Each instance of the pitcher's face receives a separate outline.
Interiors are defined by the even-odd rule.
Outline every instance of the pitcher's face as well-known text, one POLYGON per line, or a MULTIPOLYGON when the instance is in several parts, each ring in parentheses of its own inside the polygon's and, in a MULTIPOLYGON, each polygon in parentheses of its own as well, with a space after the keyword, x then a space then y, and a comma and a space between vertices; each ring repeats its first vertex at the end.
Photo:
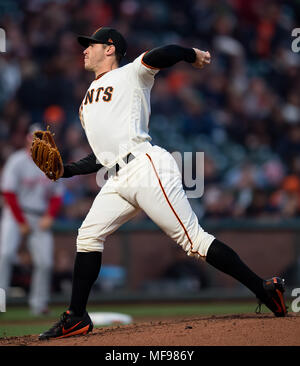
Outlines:
POLYGON ((105 58, 105 45, 103 44, 94 43, 90 43, 89 47, 88 47, 83 51, 84 57, 84 65, 85 69, 89 71, 93 71, 97 69, 101 64, 105 58))

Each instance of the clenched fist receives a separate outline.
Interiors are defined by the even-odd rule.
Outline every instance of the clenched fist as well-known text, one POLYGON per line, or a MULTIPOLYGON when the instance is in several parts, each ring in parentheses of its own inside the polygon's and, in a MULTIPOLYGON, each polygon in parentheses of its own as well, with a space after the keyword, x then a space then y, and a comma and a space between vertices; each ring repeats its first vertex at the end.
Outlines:
POLYGON ((205 65, 210 64, 211 60, 211 57, 209 52, 207 51, 202 51, 196 48, 193 48, 196 53, 196 61, 193 63, 191 64, 196 68, 200 68, 200 69, 204 67, 205 65))

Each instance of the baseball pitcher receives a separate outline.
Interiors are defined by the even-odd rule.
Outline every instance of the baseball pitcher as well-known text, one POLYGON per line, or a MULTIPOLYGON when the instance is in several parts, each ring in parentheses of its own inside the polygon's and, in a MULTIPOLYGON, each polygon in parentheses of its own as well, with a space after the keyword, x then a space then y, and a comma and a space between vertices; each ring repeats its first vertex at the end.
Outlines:
POLYGON ((160 69, 171 67, 179 62, 185 62, 200 70, 211 63, 211 55, 196 48, 187 48, 176 45, 168 45, 144 52, 132 62, 120 68, 119 64, 126 51, 126 41, 118 31, 107 27, 101 27, 91 37, 79 36, 78 41, 84 48, 83 52, 85 69, 94 73, 95 78, 89 87, 82 101, 79 111, 80 119, 93 153, 78 162, 65 165, 61 176, 66 178, 74 175, 94 173, 103 166, 108 169, 109 178, 96 197, 88 213, 79 230, 77 240, 77 251, 74 267, 72 292, 70 306, 57 323, 47 331, 40 335, 40 339, 59 338, 88 333, 94 327, 86 310, 86 306, 91 288, 99 273, 102 255, 107 237, 142 210, 170 237, 189 255, 205 260, 209 264, 240 281, 254 293, 260 302, 265 304, 276 316, 285 316, 287 312, 283 297, 284 281, 276 277, 264 280, 251 271, 231 248, 203 230, 189 203, 182 185, 182 177, 175 161, 169 152, 158 146, 152 146, 148 128, 150 113, 150 93, 156 77, 160 69))

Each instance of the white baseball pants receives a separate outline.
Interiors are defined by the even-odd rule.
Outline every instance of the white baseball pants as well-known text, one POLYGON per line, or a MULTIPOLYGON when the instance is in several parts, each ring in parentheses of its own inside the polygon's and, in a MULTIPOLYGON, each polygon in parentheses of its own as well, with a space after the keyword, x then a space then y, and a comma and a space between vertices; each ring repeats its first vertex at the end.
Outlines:
POLYGON ((195 214, 190 205, 182 185, 182 177, 175 160, 169 152, 162 148, 146 142, 138 153, 132 152, 136 157, 125 166, 125 162, 122 168, 108 179, 104 186, 96 197, 90 209, 78 232, 77 247, 77 252, 103 251, 106 238, 123 224, 133 217, 142 209, 149 217, 155 223, 170 237, 184 249, 189 256, 194 256, 205 259, 209 247, 215 237, 202 229, 195 214))
MULTIPOLYGON (((31 228, 31 231, 27 238, 27 244, 33 263, 33 270, 29 298, 29 304, 31 309, 34 313, 38 313, 44 309, 48 304, 51 287, 51 273, 53 262, 53 237, 51 231, 44 231, 39 228, 38 224, 40 216, 29 214, 24 214, 31 228)), ((7 290, 11 283, 12 265, 16 262, 18 249, 21 243, 21 237, 18 225, 9 209, 4 208, 1 223, 0 246, 0 288, 7 290)))

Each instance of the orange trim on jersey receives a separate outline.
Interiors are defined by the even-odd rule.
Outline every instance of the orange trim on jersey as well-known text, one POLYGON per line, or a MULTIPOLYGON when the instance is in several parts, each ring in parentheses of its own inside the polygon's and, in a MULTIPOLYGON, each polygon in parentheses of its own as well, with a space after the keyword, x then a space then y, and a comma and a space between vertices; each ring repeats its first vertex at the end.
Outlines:
POLYGON ((160 179, 153 162, 150 156, 146 153, 146 155, 150 161, 151 164, 153 168, 159 184, 165 198, 168 204, 175 216, 179 222, 185 233, 191 245, 191 253, 200 255, 200 257, 206 257, 202 255, 197 251, 193 251, 193 243, 183 223, 180 219, 174 208, 171 203, 164 189, 160 179))
POLYGON ((96 80, 97 80, 102 77, 102 76, 108 72, 107 70, 106 72, 104 72, 98 75, 95 79, 96 80))
POLYGON ((145 67, 156 70, 160 70, 160 68, 157 68, 146 64, 143 60, 144 57, 149 51, 150 50, 146 51, 141 60, 141 62, 145 67))

